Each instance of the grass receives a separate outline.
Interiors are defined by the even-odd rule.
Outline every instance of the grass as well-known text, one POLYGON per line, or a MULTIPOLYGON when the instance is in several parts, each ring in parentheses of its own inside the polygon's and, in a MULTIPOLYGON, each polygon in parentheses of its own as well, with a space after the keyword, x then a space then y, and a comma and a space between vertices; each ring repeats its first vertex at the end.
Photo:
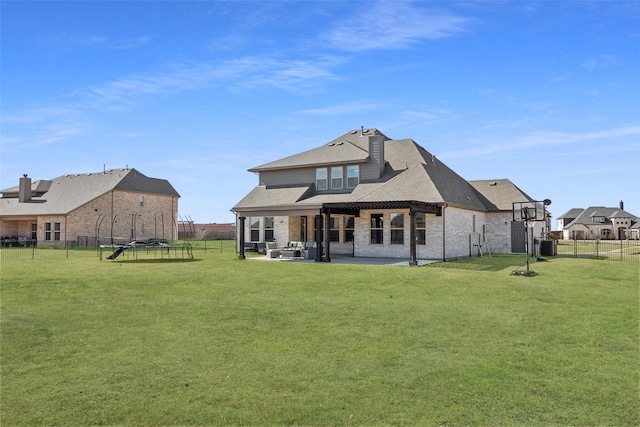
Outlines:
POLYGON ((197 252, 195 261, 98 261, 94 254, 59 260, 2 261, 2 426, 49 425, 639 425, 639 265, 596 260, 559 259, 531 264, 536 277, 520 277, 509 274, 525 261, 519 256, 496 256, 414 267, 396 267, 240 261, 234 251, 197 252))

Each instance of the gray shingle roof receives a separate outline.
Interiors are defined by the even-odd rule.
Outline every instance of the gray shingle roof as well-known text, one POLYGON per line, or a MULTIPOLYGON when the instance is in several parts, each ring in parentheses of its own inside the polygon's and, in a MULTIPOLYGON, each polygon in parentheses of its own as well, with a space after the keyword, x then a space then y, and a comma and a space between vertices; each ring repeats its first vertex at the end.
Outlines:
POLYGON ((612 208, 601 206, 593 206, 585 209, 572 221, 566 225, 567 228, 577 224, 588 225, 599 225, 604 223, 592 221, 594 217, 604 217, 605 219, 604 225, 611 223, 610 218, 629 218, 633 221, 637 221, 637 218, 632 214, 618 208, 612 208))
POLYGON ((494 180, 473 180, 468 182, 487 199, 490 204, 494 206, 496 210, 504 211, 513 209, 513 202, 518 202, 533 201, 533 199, 526 194, 509 180, 507 179, 498 179, 494 180))
POLYGON ((41 180, 32 182, 32 198, 29 202, 19 203, 18 198, 18 186, 9 188, 1 191, 3 196, 0 200, 0 216, 41 215, 66 214, 112 190, 130 191, 151 194, 159 194, 179 197, 178 193, 167 180, 147 177, 135 169, 117 169, 98 173, 80 174, 70 174, 58 177, 51 180, 41 180))
MULTIPOLYGON (((468 182, 461 177, 412 139, 392 140, 373 128, 369 133, 382 135, 385 139, 384 153, 387 165, 384 174, 374 182, 361 181, 353 191, 348 193, 337 193, 316 192, 313 185, 302 187, 278 188, 256 187, 232 209, 236 211, 288 205, 292 207, 321 206, 326 203, 367 202, 421 202, 433 204, 448 204, 481 211, 512 210, 512 201, 528 201, 532 199, 507 180, 496 180, 500 184, 494 189, 490 180, 468 182)), ((366 162, 369 158, 368 138, 360 136, 362 131, 352 131, 320 147, 249 169, 253 172, 324 165, 366 162)))
POLYGON ((369 154, 367 149, 362 147, 362 142, 358 141, 350 133, 320 147, 290 156, 249 169, 249 171, 254 172, 302 167, 328 165, 332 164, 361 163, 367 161, 369 154))
POLYGON ((585 209, 579 208, 572 208, 564 214, 558 217, 557 219, 574 219, 578 217, 584 210, 585 209))

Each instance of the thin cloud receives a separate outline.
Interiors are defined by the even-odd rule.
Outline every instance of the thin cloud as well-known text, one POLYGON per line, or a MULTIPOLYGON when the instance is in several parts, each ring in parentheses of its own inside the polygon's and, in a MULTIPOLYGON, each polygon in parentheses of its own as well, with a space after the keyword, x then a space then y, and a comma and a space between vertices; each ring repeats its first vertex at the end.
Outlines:
POLYGON ((388 104, 382 104, 363 100, 356 103, 341 104, 322 108, 304 110, 300 113, 314 115, 338 115, 359 113, 365 111, 370 111, 388 107, 388 104))
POLYGON ((116 39, 112 39, 106 36, 100 35, 83 35, 66 32, 59 32, 48 39, 48 42, 58 45, 67 46, 101 46, 110 49, 119 50, 123 50, 135 48, 145 45, 152 41, 153 37, 148 35, 127 39, 120 40, 116 39))
POLYGON ((120 41, 115 41, 111 46, 112 49, 117 50, 125 50, 140 47, 145 45, 149 43, 153 40, 153 36, 143 36, 139 37, 120 41))
POLYGON ((2 142, 4 151, 5 148, 14 149, 19 146, 23 148, 36 148, 52 144, 75 137, 86 134, 87 130, 84 126, 57 124, 48 126, 41 132, 31 135, 27 138, 14 138, 10 137, 6 138, 3 135, 2 142))
POLYGON ((371 8, 361 9, 353 16, 339 22, 322 37, 335 48, 342 50, 355 52, 359 51, 388 49, 403 49, 423 41, 428 40, 447 38, 467 30, 471 19, 449 13, 438 12, 414 6, 407 2, 377 2, 371 8))
POLYGON ((3 113, 1 121, 4 124, 26 124, 35 123, 56 118, 68 116, 73 113, 75 109, 70 106, 59 106, 53 107, 34 108, 15 113, 8 113, 10 114, 3 113))
POLYGON ((316 82, 335 78, 331 70, 335 62, 331 59, 309 60, 281 60, 265 57, 245 57, 218 64, 197 62, 177 63, 164 72, 146 75, 130 75, 84 91, 89 98, 104 104, 110 104, 114 107, 133 104, 141 97, 148 95, 157 95, 165 93, 186 91, 216 86, 222 84, 240 87, 254 87, 266 85, 294 91, 300 90, 316 82))
POLYGON ((273 87, 294 92, 306 91, 324 81, 336 78, 331 69, 339 62, 329 57, 304 60, 277 59, 259 56, 254 56, 230 60, 217 64, 198 62, 175 63, 161 72, 125 76, 98 86, 77 90, 67 97, 74 102, 24 110, 2 115, 2 124, 21 126, 20 133, 28 133, 29 125, 34 129, 33 125, 38 124, 38 129, 46 129, 46 134, 36 130, 27 138, 10 137, 6 134, 12 131, 5 127, 3 141, 18 144, 26 144, 28 140, 30 146, 47 145, 86 133, 88 127, 48 128, 47 124, 76 123, 83 122, 94 111, 126 111, 152 97, 222 86, 227 90, 231 89, 273 87))
POLYGON ((606 140, 610 142, 611 139, 633 136, 640 136, 640 125, 583 133, 543 132, 538 132, 512 139, 510 142, 505 142, 504 137, 498 141, 483 145, 479 147, 445 153, 442 157, 453 158, 468 158, 491 155, 503 152, 526 150, 531 153, 531 149, 551 146, 572 145, 599 140, 606 140))
POLYGON ((618 60, 612 55, 603 54, 595 57, 590 58, 584 61, 581 65, 585 68, 592 70, 601 68, 619 66, 620 64, 618 60))

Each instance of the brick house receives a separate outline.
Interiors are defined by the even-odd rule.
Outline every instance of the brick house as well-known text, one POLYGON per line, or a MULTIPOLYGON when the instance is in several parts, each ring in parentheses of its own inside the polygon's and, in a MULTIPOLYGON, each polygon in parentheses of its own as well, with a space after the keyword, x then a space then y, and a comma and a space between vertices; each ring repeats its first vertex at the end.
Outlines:
POLYGON ((1 191, 0 206, 0 235, 5 246, 32 244, 61 245, 67 243, 92 246, 107 243, 127 243, 134 240, 163 239, 169 241, 177 239, 177 216, 179 195, 168 181, 146 176, 133 168, 107 170, 98 173, 70 174, 47 180, 33 181, 26 175, 19 179, 19 185, 1 191))
POLYGON ((316 261, 330 261, 332 255, 404 258, 414 265, 417 259, 451 259, 471 256, 482 250, 499 253, 524 251, 524 224, 513 220, 512 203, 533 200, 507 179, 495 180, 466 181, 434 156, 411 139, 392 140, 376 129, 353 130, 320 147, 249 169, 259 177, 258 185, 233 207, 237 220, 239 248, 242 254, 244 242, 274 242, 284 246, 288 241, 316 242, 316 261))

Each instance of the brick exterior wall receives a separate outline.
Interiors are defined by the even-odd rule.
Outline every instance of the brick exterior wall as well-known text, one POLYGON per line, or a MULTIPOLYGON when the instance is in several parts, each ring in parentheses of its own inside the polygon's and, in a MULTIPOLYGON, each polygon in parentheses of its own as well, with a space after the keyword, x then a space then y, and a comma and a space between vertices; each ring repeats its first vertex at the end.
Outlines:
POLYGON ((40 244, 64 245, 66 241, 77 241, 79 237, 87 237, 94 243, 97 236, 99 243, 111 243, 111 238, 120 243, 127 243, 133 239, 144 240, 156 238, 172 241, 177 239, 177 225, 178 199, 171 196, 119 191, 112 191, 101 196, 65 215, 45 215, 29 220, 0 220, 0 236, 18 236, 31 237, 31 224, 37 223, 37 239, 40 244), (60 223, 60 241, 54 240, 54 223, 60 223), (51 240, 45 241, 46 223, 51 223, 52 231, 51 240), (139 197, 143 197, 142 205, 139 197), (97 234, 99 224, 99 236, 97 234))
MULTIPOLYGON (((446 207, 443 216, 425 214, 425 244, 417 245, 417 259, 451 259, 469 257, 477 254, 471 238, 472 233, 485 233, 491 253, 509 253, 511 249, 511 212, 488 213, 473 211, 451 207, 446 207), (443 220, 447 227, 443 234, 443 220), (447 243, 443 245, 443 238, 447 243)), ((361 211, 360 216, 355 218, 354 243, 344 241, 344 215, 333 215, 339 220, 340 242, 330 242, 331 255, 352 255, 358 257, 378 257, 408 259, 410 255, 410 218, 408 209, 361 211), (391 213, 404 213, 403 244, 391 244, 391 213), (371 244, 371 217, 374 213, 383 215, 383 244, 371 244)), ((299 216, 275 216, 274 221, 274 235, 277 245, 281 246, 290 241, 301 241, 301 220, 299 216)), ((314 216, 307 216, 307 241, 314 241, 314 216)), ((250 241, 250 222, 248 216, 245 225, 245 240, 250 241)), ((264 234, 264 221, 261 219, 260 242, 264 234)))

